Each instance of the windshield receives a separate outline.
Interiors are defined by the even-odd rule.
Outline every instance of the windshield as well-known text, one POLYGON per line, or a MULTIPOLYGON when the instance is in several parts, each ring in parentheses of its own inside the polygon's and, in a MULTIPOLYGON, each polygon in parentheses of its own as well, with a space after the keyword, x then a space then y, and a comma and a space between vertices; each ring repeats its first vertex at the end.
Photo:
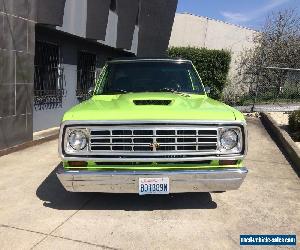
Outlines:
POLYGON ((107 70, 103 79, 100 83, 101 85, 96 94, 116 94, 134 92, 132 93, 141 92, 181 92, 195 94, 204 94, 203 86, 199 77, 193 67, 190 63, 163 62, 155 61, 157 62, 150 61, 152 62, 121 62, 109 63, 106 70, 107 70))

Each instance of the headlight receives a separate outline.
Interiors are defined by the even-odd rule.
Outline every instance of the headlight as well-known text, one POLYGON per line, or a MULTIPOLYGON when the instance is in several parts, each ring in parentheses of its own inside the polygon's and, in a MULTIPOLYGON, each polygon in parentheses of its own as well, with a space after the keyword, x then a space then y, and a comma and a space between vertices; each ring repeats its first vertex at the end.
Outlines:
POLYGON ((240 152, 242 149, 242 137, 241 130, 237 128, 223 128, 220 132, 220 146, 222 151, 228 151, 236 153, 240 152))
POLYGON ((83 131, 79 130, 74 130, 69 134, 67 139, 68 141, 69 146, 74 150, 77 151, 83 150, 87 145, 87 141, 88 141, 86 134, 83 131))

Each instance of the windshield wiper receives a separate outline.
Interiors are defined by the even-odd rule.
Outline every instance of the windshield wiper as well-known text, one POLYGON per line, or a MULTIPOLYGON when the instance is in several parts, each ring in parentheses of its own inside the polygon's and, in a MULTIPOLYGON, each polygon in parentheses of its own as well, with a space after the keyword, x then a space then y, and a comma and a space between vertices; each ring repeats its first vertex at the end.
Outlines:
POLYGON ((190 95, 186 93, 178 91, 172 88, 162 88, 164 89, 160 89, 160 91, 165 91, 169 92, 183 96, 188 97, 190 97, 190 95))
POLYGON ((112 91, 103 92, 103 94, 121 94, 130 93, 126 90, 121 89, 117 89, 112 91))

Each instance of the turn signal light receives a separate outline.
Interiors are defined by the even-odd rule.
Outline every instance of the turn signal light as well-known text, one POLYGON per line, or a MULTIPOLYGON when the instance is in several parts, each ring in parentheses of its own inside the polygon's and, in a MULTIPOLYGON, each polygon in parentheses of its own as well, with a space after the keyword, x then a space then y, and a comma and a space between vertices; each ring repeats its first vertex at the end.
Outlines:
POLYGON ((236 165, 237 164, 237 160, 220 160, 219 163, 221 165, 236 165))
POLYGON ((68 165, 71 167, 86 167, 88 163, 85 161, 68 161, 68 165))

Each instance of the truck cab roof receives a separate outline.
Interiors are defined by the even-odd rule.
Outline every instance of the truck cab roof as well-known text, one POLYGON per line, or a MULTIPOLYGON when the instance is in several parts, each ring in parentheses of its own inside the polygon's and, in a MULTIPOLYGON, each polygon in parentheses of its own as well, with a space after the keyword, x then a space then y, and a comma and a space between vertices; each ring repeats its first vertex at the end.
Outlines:
POLYGON ((188 60, 180 58, 161 57, 160 57, 125 57, 121 58, 115 58, 107 62, 109 63, 113 63, 128 62, 148 62, 146 61, 153 62, 157 61, 162 62, 166 62, 183 63, 193 63, 189 60, 188 60))

